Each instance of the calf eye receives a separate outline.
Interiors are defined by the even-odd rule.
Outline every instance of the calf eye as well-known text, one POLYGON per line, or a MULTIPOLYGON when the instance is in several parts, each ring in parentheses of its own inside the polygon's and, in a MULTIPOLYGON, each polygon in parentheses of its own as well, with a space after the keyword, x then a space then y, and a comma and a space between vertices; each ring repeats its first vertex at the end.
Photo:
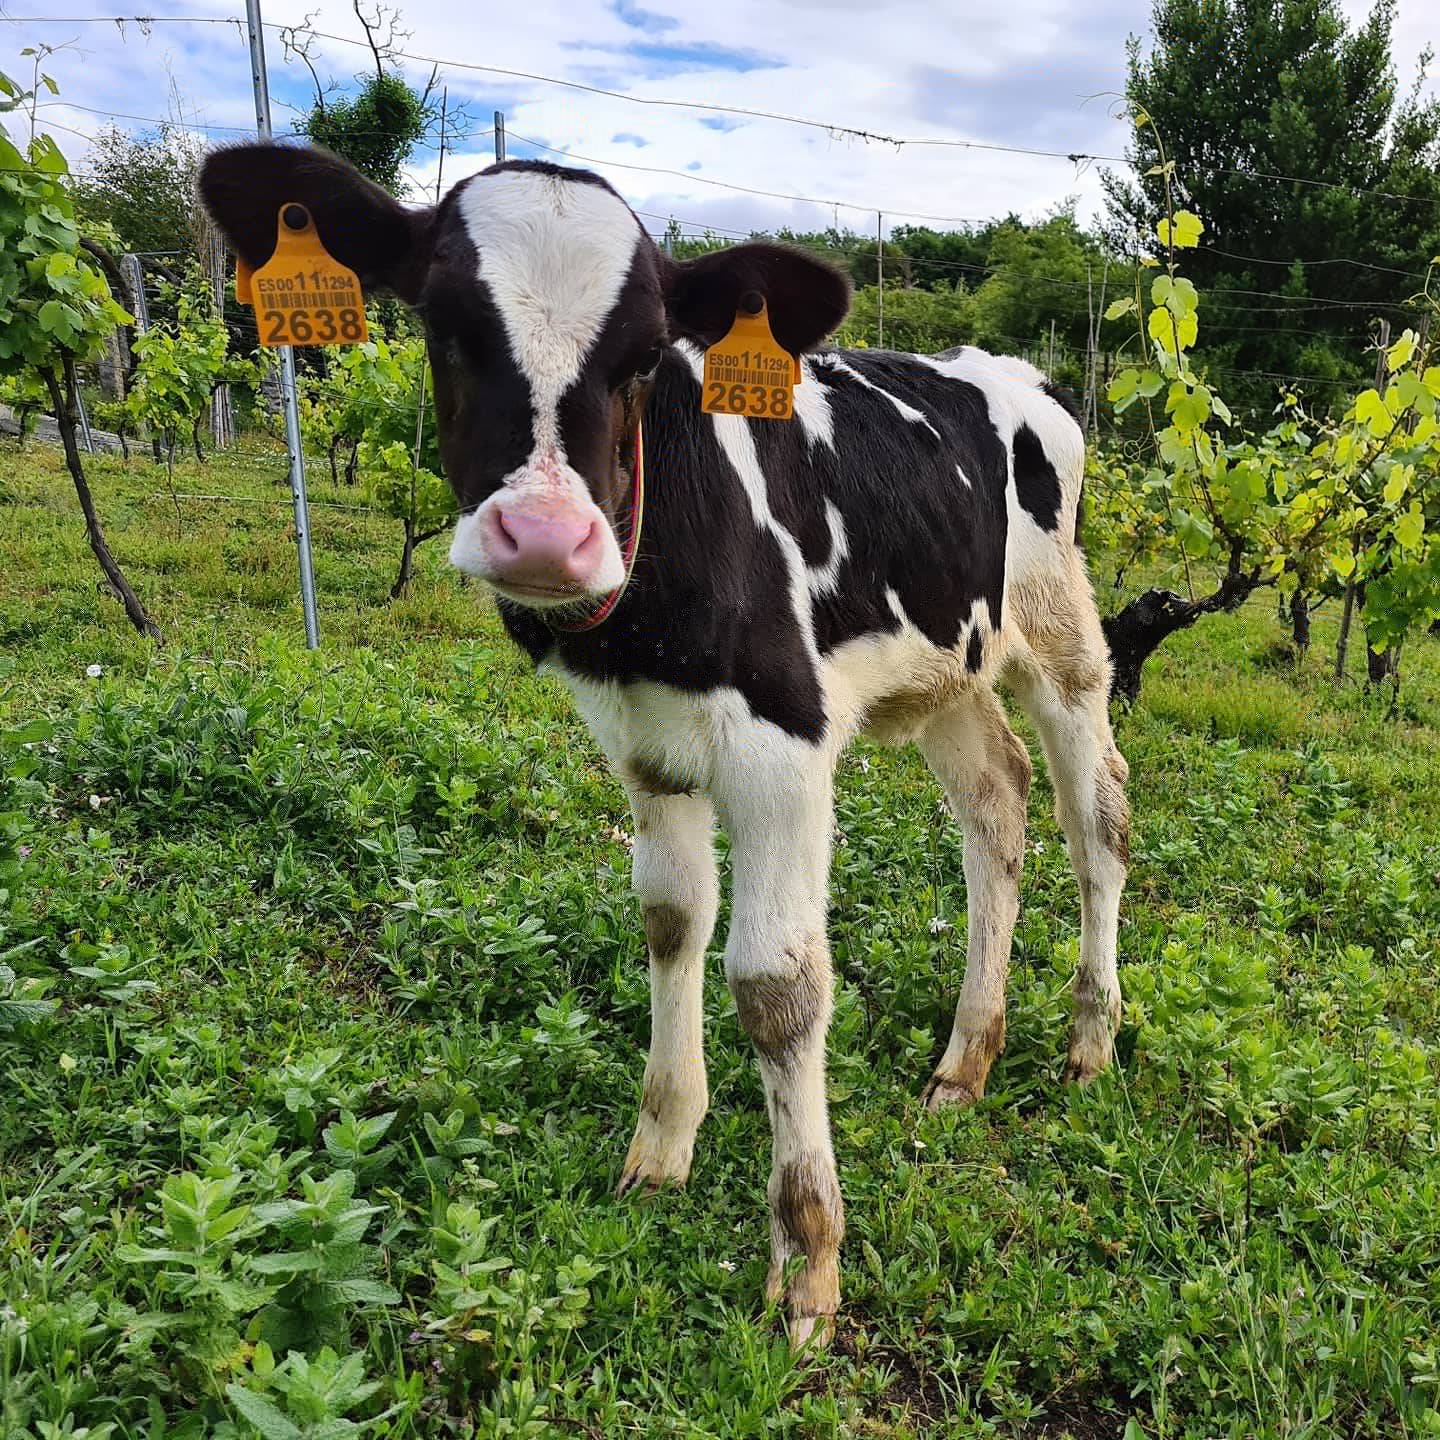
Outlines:
POLYGON ((631 393, 638 387, 652 380, 664 354, 666 348, 659 342, 625 361, 613 374, 610 384, 612 391, 631 393))

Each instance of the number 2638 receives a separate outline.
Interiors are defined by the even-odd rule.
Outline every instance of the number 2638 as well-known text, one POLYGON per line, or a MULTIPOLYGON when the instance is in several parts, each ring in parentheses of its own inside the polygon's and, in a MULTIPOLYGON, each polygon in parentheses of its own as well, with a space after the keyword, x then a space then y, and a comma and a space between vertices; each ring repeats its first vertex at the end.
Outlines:
POLYGON ((328 310, 319 310, 312 318, 303 307, 287 311, 267 311, 264 318, 270 328, 265 337, 265 343, 270 345, 283 344, 331 343, 337 341, 358 341, 362 335, 358 310, 347 308, 335 313, 328 310))
POLYGON ((707 385, 706 410, 757 417, 787 418, 791 411, 791 397, 788 389, 783 386, 776 387, 738 384, 727 386, 719 382, 711 382, 707 385))

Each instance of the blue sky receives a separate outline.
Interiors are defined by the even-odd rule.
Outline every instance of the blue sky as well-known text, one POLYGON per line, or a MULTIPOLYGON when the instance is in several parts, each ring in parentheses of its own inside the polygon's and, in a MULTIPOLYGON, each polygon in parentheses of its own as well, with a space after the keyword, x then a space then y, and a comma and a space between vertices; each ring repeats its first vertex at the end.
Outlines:
MULTIPOLYGON (((1148 29, 1149 0, 965 0, 895 0, 880 8, 865 0, 741 0, 705 8, 670 0, 535 0, 518 7, 458 7, 453 0, 404 0, 405 51, 441 61, 441 80, 474 117, 474 134, 445 158, 445 176, 453 180, 491 160, 490 112, 505 110, 512 157, 572 155, 604 173, 658 231, 672 215, 688 230, 847 226, 872 231, 879 211, 886 223, 956 223, 1015 211, 1033 218, 1074 196, 1085 214, 1099 202, 1095 167, 1055 158, 942 146, 896 146, 778 122, 638 102, 676 99, 758 109, 895 136, 1120 155, 1127 133, 1113 111, 1123 82, 1125 36, 1148 29), (464 67, 491 65, 623 92, 629 100, 464 67)), ((109 122, 137 130, 177 117, 203 143, 254 133, 248 59, 237 0, 146 0, 0 0, 0 68, 24 79, 23 46, 55 45, 44 65, 62 91, 41 113, 74 158, 82 161, 88 138, 109 122), (74 18, 153 12, 157 24, 4 22, 57 10, 74 18), (167 23, 176 16, 207 17, 214 23, 167 23)), ((322 77, 347 85, 370 61, 349 3, 262 0, 272 25, 312 23, 340 39, 315 41, 314 62, 322 77)), ((276 133, 286 133, 311 96, 310 78, 269 29, 266 37, 276 133)), ((1421 50, 1440 30, 1429 0, 1399 0, 1395 50, 1400 79, 1408 87, 1421 50)), ((434 192, 437 155, 416 155, 411 187, 434 192)), ((411 81, 423 82, 431 67, 417 59, 404 66, 411 81)))

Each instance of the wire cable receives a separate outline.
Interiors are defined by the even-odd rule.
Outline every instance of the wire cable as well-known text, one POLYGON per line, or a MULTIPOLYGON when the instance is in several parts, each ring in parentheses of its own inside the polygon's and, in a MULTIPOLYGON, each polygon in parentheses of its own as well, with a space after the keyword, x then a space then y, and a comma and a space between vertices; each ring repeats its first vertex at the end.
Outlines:
MULTIPOLYGON (((393 58, 439 68, 505 76, 599 95, 637 105, 686 109, 765 120, 819 130, 833 137, 843 136, 893 147, 951 148, 1060 159, 1075 163, 1112 163, 1138 169, 1142 163, 1130 157, 1082 151, 1065 151, 938 136, 897 136, 849 125, 754 108, 664 97, 641 96, 536 72, 430 56, 392 49, 393 58)), ((1269 182, 1291 183, 1413 204, 1440 206, 1440 200, 1271 171, 1214 165, 1195 160, 1190 168, 1212 174, 1223 174, 1269 182)), ((241 17, 208 17, 115 15, 75 17, 27 16, 5 17, 12 23, 85 24, 106 23, 151 25, 161 23, 203 23, 241 26, 241 17)), ((368 50, 369 42, 300 25, 264 21, 264 28, 319 39, 368 50)))

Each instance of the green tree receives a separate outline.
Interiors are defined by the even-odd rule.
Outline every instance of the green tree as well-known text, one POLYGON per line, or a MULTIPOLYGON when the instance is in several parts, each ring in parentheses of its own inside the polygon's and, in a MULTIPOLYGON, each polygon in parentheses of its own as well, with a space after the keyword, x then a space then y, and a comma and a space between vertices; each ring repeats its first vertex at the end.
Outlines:
POLYGON ((88 174, 73 185, 77 217, 87 231, 96 224, 113 227, 119 250, 165 254, 192 248, 198 220, 194 181, 200 150, 183 132, 167 124, 148 134, 129 134, 113 127, 101 131, 93 141, 87 159, 88 174))
POLYGON ((378 325, 368 343, 328 351, 328 373, 305 378, 301 396, 302 426, 308 442, 328 450, 334 478, 336 451, 348 445, 352 454, 346 476, 352 477, 357 464, 362 471, 368 495, 376 510, 401 522, 404 537, 400 563, 389 597, 397 600, 409 587, 416 547, 446 531, 453 519, 456 504, 443 473, 434 414, 432 382, 423 340, 417 338, 385 340, 378 325))
MULTIPOLYGON (((89 544, 133 626, 157 640, 162 638, 110 551, 96 511, 80 457, 75 418, 76 366, 94 357, 106 337, 130 318, 113 299, 105 278, 81 245, 65 157, 52 137, 35 129, 33 107, 25 149, 16 145, 0 119, 0 377, 30 373, 45 384, 59 429, 67 462, 84 515, 89 544)), ((30 107, 41 86, 56 94, 54 82, 39 74, 37 57, 36 77, 28 91, 0 72, 0 117, 30 107)))
POLYGON ((429 117, 428 102, 397 74, 381 72, 362 81, 357 95, 327 99, 320 94, 302 129, 311 140, 348 160, 363 174, 396 195, 403 195, 407 188, 402 169, 417 143, 426 135, 429 117))
POLYGON ((377 3, 373 13, 367 13, 360 0, 351 0, 353 9, 373 58, 374 73, 355 77, 356 92, 344 94, 333 80, 323 84, 315 65, 315 34, 294 26, 280 31, 287 57, 299 60, 309 71, 314 87, 314 102, 307 117, 296 130, 349 161, 363 174, 395 195, 404 195, 408 188, 403 169, 418 144, 433 136, 443 145, 466 138, 470 120, 463 103, 448 108, 436 104, 435 91, 439 68, 434 69, 422 91, 411 87, 400 72, 398 52, 408 33, 400 28, 400 11, 377 3))
POLYGON ((1396 306, 1417 291, 1440 237, 1440 108, 1413 91, 1400 94, 1390 54, 1394 0, 1379 0, 1359 28, 1349 28, 1337 0, 1154 0, 1152 48, 1131 38, 1127 92, 1130 104, 1154 117, 1157 131, 1139 130, 1130 151, 1139 182, 1113 173, 1105 176, 1111 236, 1122 247, 1148 236, 1150 255, 1159 254, 1147 217, 1162 208, 1164 182, 1154 133, 1162 134, 1176 173, 1185 177, 1185 200, 1206 219, 1210 244, 1194 256, 1190 272, 1197 286, 1214 296, 1204 358, 1230 371, 1230 394, 1251 407, 1274 402, 1270 373, 1314 376, 1318 382, 1359 380, 1370 366, 1362 356, 1367 326, 1385 306, 1396 306))
MULTIPOLYGON (((1127 466, 1093 465, 1091 535, 1138 555, 1145 546, 1185 580, 1186 596, 1152 586, 1103 622, 1113 660, 1115 690, 1134 700, 1146 659, 1167 637, 1209 613, 1232 610, 1260 587, 1274 586, 1304 612, 1305 596, 1338 583, 1345 587, 1345 608, 1336 660, 1337 679, 1344 674, 1346 635, 1363 592, 1373 680, 1393 678, 1398 693, 1398 651, 1405 638, 1440 615, 1440 423, 1440 365, 1422 337, 1408 328, 1383 357, 1389 383, 1361 390, 1335 420, 1306 415, 1294 394, 1286 396, 1278 423, 1257 439, 1243 434, 1215 386, 1195 363, 1202 295, 1180 267, 1179 256, 1198 257, 1205 226, 1193 212, 1173 207, 1178 176, 1160 149, 1165 212, 1151 232, 1165 262, 1141 257, 1133 295, 1115 301, 1107 315, 1134 325, 1133 360, 1109 385, 1109 398, 1118 411, 1133 407, 1148 421, 1148 438, 1129 451, 1127 466)), ((1432 293, 1435 262, 1417 300, 1433 322, 1440 314, 1432 293)), ((1135 123, 1154 133, 1153 117, 1140 110, 1135 123)))
MULTIPOLYGON (((944 231, 922 226, 895 226, 883 245, 886 275, 897 275, 904 285, 932 289, 955 286, 963 282, 972 288, 979 284, 984 272, 995 232, 1001 223, 1017 224, 1016 217, 1011 217, 1009 221, 944 231)), ((871 242, 859 259, 870 262, 873 277, 875 245, 871 242)))
POLYGON ((1072 206, 1063 207, 1035 226, 1010 219, 994 228, 987 256, 988 274, 973 297, 977 343, 1002 353, 1049 344, 1052 322, 1057 346, 1084 357, 1090 325, 1092 296, 1097 305, 1102 281, 1108 272, 1111 289, 1123 282, 1121 268, 1111 262, 1107 270, 1106 257, 1099 242, 1079 229, 1072 206))
MULTIPOLYGON (((934 289, 906 288, 886 284, 884 298, 884 340, 886 349, 929 355, 976 339, 972 297, 962 285, 941 285, 934 289)), ((856 289, 849 314, 837 335, 837 343, 849 346, 878 344, 879 323, 879 290, 874 285, 856 289)))

